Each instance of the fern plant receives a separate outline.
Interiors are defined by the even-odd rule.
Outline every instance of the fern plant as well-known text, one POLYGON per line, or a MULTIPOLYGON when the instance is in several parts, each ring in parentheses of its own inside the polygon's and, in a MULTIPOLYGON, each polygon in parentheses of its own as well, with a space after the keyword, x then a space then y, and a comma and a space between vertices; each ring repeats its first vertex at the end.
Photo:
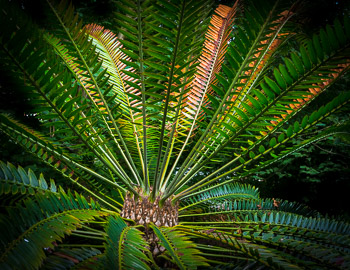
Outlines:
POLYGON ((280 1, 238 1, 231 6, 219 5, 209 20, 208 18, 214 4, 210 1, 173 0, 119 1, 116 15, 117 35, 99 25, 82 25, 72 7, 64 1, 57 5, 48 0, 51 23, 47 29, 38 28, 9 1, 1 1, 1 59, 8 71, 21 80, 35 108, 35 114, 42 126, 41 130, 34 130, 6 114, 0 114, 0 127, 2 132, 62 175, 62 187, 18 166, 0 162, 1 204, 6 211, 1 217, 0 269, 96 269, 159 269, 170 268, 189 269, 217 267, 223 269, 345 269, 349 267, 350 229, 348 224, 325 217, 303 205, 277 199, 262 199, 255 187, 240 182, 303 147, 334 134, 347 134, 347 126, 334 126, 318 131, 318 123, 350 101, 350 92, 341 93, 298 123, 294 117, 349 69, 350 20, 348 16, 337 20, 294 48, 289 41, 296 31, 288 21, 297 11, 280 1))

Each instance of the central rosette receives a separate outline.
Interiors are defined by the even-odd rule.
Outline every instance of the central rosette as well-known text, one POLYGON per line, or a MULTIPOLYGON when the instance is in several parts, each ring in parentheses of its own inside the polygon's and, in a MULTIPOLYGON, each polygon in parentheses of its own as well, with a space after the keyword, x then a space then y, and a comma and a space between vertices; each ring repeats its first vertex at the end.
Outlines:
POLYGON ((142 195, 136 198, 133 194, 127 193, 125 197, 124 204, 123 208, 121 212, 121 217, 133 220, 138 224, 145 225, 151 222, 158 226, 172 227, 178 224, 178 203, 174 205, 171 203, 171 199, 167 199, 161 208, 159 205, 160 198, 158 196, 153 203, 150 201, 149 196, 144 196, 142 195))

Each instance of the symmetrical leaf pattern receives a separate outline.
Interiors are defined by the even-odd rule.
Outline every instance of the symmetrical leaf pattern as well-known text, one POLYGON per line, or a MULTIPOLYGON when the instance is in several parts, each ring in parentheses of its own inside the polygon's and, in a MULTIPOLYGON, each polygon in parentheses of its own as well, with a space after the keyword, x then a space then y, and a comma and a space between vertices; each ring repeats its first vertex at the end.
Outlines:
POLYGON ((43 174, 40 174, 39 179, 30 168, 27 173, 21 166, 17 168, 9 162, 6 164, 0 160, 0 195, 2 195, 11 193, 13 195, 19 194, 23 194, 23 195, 27 193, 32 194, 39 191, 46 191, 56 193, 57 189, 56 185, 53 179, 50 179, 50 186, 44 178, 43 174))
POLYGON ((21 123, 8 114, 0 113, 0 132, 62 175, 58 183, 66 183, 64 189, 30 170, 0 161, 0 205, 7 209, 0 217, 0 269, 36 269, 40 268, 79 269, 113 268, 124 269, 159 269, 168 268, 191 269, 215 267, 226 269, 346 269, 350 267, 349 224, 325 217, 304 205, 275 198, 269 199, 261 198, 258 189, 244 183, 244 179, 300 149, 335 134, 349 134, 349 126, 345 124, 318 129, 323 120, 350 102, 350 92, 339 93, 313 112, 295 120, 307 106, 333 85, 350 67, 350 20, 347 14, 301 42, 292 39, 296 32, 292 18, 298 11, 298 6, 271 0, 237 1, 230 6, 220 5, 213 10, 213 0, 121 0, 116 3, 116 33, 97 24, 83 25, 70 3, 47 0, 45 4, 50 12, 50 27, 35 25, 13 1, 0 0, 0 59, 8 73, 21 82, 41 127, 36 130, 21 123), (72 192, 73 187, 82 193, 72 192))

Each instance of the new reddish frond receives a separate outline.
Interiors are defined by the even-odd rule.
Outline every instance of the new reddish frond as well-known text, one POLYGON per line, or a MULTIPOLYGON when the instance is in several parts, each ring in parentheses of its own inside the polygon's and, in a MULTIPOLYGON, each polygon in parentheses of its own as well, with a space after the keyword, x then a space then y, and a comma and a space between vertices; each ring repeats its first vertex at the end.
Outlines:
MULTIPOLYGON (((191 108, 191 110, 186 110, 186 116, 192 119, 196 118, 196 113, 201 105, 204 106, 208 105, 209 101, 206 95, 212 93, 212 89, 211 84, 216 84, 217 82, 215 75, 217 73, 221 70, 221 66, 224 59, 224 56, 227 50, 228 43, 232 29, 232 24, 235 18, 238 6, 238 0, 232 8, 224 5, 219 5, 214 14, 211 20, 210 25, 206 34, 206 39, 203 46, 203 50, 199 60, 199 64, 197 68, 197 71, 192 82, 191 91, 187 94, 186 107, 191 108)), ((204 113, 200 112, 199 118, 204 113)))
POLYGON ((286 107, 290 110, 286 110, 287 114, 283 114, 279 116, 273 116, 277 119, 269 122, 273 125, 273 126, 268 126, 268 129, 272 130, 274 126, 275 126, 285 118, 286 118, 288 114, 291 114, 295 112, 300 109, 303 105, 311 101, 312 100, 321 93, 333 82, 346 70, 350 67, 350 61, 347 62, 342 64, 338 64, 338 68, 334 69, 333 68, 334 73, 329 74, 329 78, 320 80, 321 82, 316 84, 316 83, 312 84, 314 87, 307 89, 311 93, 308 95, 304 95, 304 97, 302 98, 294 99, 292 104, 286 105, 286 107))
MULTIPOLYGON (((125 99, 129 99, 126 95, 126 93, 130 93, 136 95, 141 95, 141 92, 133 87, 122 83, 129 80, 132 83, 137 84, 137 79, 131 77, 125 74, 122 70, 126 70, 130 72, 134 72, 134 68, 128 66, 120 60, 130 61, 130 58, 125 55, 120 49, 122 48, 122 44, 118 40, 117 36, 112 32, 102 26, 94 24, 89 24, 84 27, 86 28, 88 34, 96 39, 104 48, 108 54, 113 63, 115 69, 114 72, 118 73, 118 77, 120 78, 120 84, 118 87, 122 88, 125 95, 125 99)), ((131 101, 126 101, 129 106, 136 107, 140 105, 140 102, 129 100, 131 101)))
MULTIPOLYGON (((247 88, 256 78, 260 73, 273 54, 277 49, 284 39, 286 37, 290 34, 288 33, 278 33, 276 38, 272 42, 272 43, 265 54, 262 59, 258 63, 258 60, 252 61, 249 65, 252 69, 247 70, 244 74, 251 77, 247 83, 247 79, 242 79, 241 82, 243 84, 247 84, 243 87, 247 88), (253 73, 253 68, 258 65, 254 71, 253 73)), ((281 25, 290 18, 293 13, 287 10, 281 13, 279 19, 278 19, 272 23, 277 24, 270 29, 276 32, 281 25)), ((257 52, 253 55, 258 59, 261 57, 261 53, 263 53, 263 47, 259 47, 257 52)), ((276 33, 272 32, 266 36, 268 38, 261 41, 261 44, 267 44, 270 37, 276 33)), ((238 92, 244 89, 241 87, 237 87, 238 92)), ((233 96, 232 102, 234 101, 236 96, 233 96)))

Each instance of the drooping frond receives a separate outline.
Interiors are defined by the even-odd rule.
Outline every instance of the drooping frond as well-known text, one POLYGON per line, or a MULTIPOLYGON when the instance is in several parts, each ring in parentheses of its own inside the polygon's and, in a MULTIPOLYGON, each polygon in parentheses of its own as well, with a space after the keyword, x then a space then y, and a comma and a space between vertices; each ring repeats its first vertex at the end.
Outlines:
POLYGON ((175 229, 167 228, 159 228, 154 225, 149 225, 153 230, 155 234, 160 240, 159 244, 166 249, 166 253, 161 256, 166 256, 166 259, 172 262, 177 265, 181 269, 196 269, 200 266, 208 266, 203 257, 199 256, 200 252, 196 249, 194 244, 184 234, 180 232, 175 229))
POLYGON ((106 261, 108 268, 129 269, 150 269, 147 263, 149 260, 145 253, 147 250, 148 245, 144 238, 142 238, 142 233, 137 229, 133 227, 129 227, 122 218, 118 217, 111 216, 108 220, 108 224, 106 227, 107 238, 106 241, 106 261))
POLYGON ((54 241, 61 241, 64 237, 83 224, 97 217, 106 216, 108 213, 100 209, 99 205, 91 200, 89 204, 83 196, 76 194, 75 196, 70 193, 66 193, 61 189, 58 195, 50 193, 44 195, 39 193, 34 196, 33 199, 28 199, 11 208, 7 208, 8 216, 2 215, 0 223, 1 228, 0 233, 1 252, 0 261, 0 265, 2 269, 10 269, 14 267, 21 269, 37 269, 41 264, 45 256, 44 248, 53 248, 54 241), (8 226, 10 220, 22 226, 8 226))
POLYGON ((349 247, 348 243, 349 233, 349 224, 344 223, 325 218, 310 217, 289 213, 285 213, 277 211, 259 211, 252 213, 235 215, 225 221, 203 223, 199 222, 192 225, 184 223, 184 227, 178 228, 201 238, 214 239, 225 246, 232 248, 225 251, 218 248, 218 252, 240 255, 242 260, 247 257, 257 261, 259 264, 274 268, 283 267, 287 269, 295 269, 296 266, 303 268, 307 266, 313 269, 323 269, 336 268, 345 269, 348 267, 349 247), (288 248, 291 252, 288 254, 278 251, 282 248, 288 248), (262 245, 262 243, 268 244, 268 247, 262 245))

